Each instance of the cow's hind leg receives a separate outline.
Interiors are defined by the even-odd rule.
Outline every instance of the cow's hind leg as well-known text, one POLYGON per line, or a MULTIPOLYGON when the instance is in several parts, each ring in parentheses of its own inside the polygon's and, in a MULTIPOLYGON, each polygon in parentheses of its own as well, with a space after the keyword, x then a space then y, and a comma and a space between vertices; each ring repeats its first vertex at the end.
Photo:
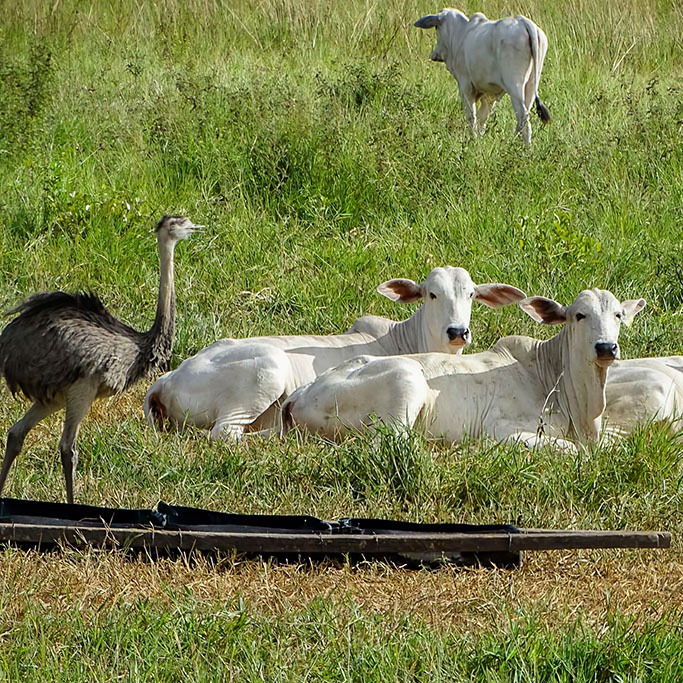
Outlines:
POLYGON ((279 401, 292 389, 288 387, 288 379, 291 373, 291 366, 285 351, 261 344, 249 350, 250 357, 236 363, 234 367, 238 372, 240 381, 226 386, 225 394, 217 398, 218 404, 217 417, 210 433, 211 439, 222 439, 228 441, 238 441, 245 434, 262 432, 269 433, 269 429, 280 429, 279 401))
POLYGON ((466 120, 470 128, 476 136, 477 124, 477 120, 475 116, 476 102, 474 94, 470 89, 472 88, 464 87, 459 84, 459 90, 461 102, 464 110, 466 120))
POLYGON ((385 363, 379 362, 369 367, 368 394, 375 397, 383 397, 384 400, 377 401, 376 409, 371 416, 400 433, 404 433, 406 429, 412 429, 422 413, 428 398, 429 388, 421 365, 411 359, 402 359, 391 358, 385 363))
POLYGON ((557 438, 526 431, 516 431, 499 440, 505 443, 520 443, 531 449, 535 449, 545 447, 549 447, 562 452, 570 454, 574 454, 579 452, 577 444, 562 438, 557 438))
POLYGON ((210 432, 210 440, 222 440, 231 443, 235 443, 241 440, 244 434, 245 424, 236 424, 234 416, 221 416, 215 423, 210 432))
POLYGON ((484 95, 478 102, 476 112, 476 130, 479 135, 484 135, 486 128, 486 124, 490 114, 498 99, 499 98, 484 95))
POLYGON ((245 412, 240 411, 220 415, 216 420, 210 432, 211 440, 221 440, 234 443, 239 441, 245 436, 258 436, 266 438, 282 432, 280 402, 277 401, 261 410, 262 404, 252 404, 251 409, 245 412))
POLYGON ((296 391, 287 402, 284 409, 286 422, 299 425, 309 431, 319 433, 334 438, 379 422, 400 433, 414 425, 424 405, 428 387, 420 365, 412 359, 398 357, 382 358, 360 357, 344 363, 319 377, 312 383, 296 391))
POLYGON ((520 135, 525 146, 530 146, 531 140, 531 125, 529 119, 529 112, 522 98, 511 97, 513 106, 517 120, 516 135, 520 135))

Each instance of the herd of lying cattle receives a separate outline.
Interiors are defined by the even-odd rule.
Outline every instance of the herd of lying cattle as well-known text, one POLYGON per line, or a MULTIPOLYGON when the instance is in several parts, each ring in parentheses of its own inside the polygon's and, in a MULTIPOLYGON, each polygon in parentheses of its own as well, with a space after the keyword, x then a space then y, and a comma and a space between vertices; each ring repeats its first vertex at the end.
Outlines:
POLYGON ((211 430, 212 439, 239 440, 245 433, 286 433, 293 425, 334 438, 378 421, 397 429, 419 427, 430 437, 451 442, 486 435, 501 441, 520 441, 531 447, 545 444, 569 450, 598 439, 602 431, 622 435, 647 422, 668 421, 674 431, 683 427, 683 357, 677 356, 619 361, 619 331, 646 305, 643 299, 619 302, 610 292, 596 289, 583 291, 569 307, 543 297, 528 297, 512 285, 491 283, 476 286, 466 270, 448 266, 434 269, 422 284, 400 278, 379 285, 379 292, 399 302, 423 301, 411 318, 400 322, 372 316, 359 319, 346 334, 323 336, 282 336, 219 340, 156 381, 145 395, 144 411, 150 423, 159 427, 189 425, 211 430), (470 316, 474 299, 492 307, 515 303, 538 323, 563 326, 560 332, 546 342, 522 336, 504 337, 489 351, 462 356, 462 349, 471 341, 470 316))

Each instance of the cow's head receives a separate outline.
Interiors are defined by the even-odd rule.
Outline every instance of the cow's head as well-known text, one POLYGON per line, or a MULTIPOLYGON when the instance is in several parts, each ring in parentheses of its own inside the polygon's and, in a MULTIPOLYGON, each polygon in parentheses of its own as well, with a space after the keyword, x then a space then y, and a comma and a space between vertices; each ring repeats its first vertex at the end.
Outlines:
POLYGON ((465 27, 468 23, 468 19, 463 13, 458 10, 452 9, 446 9, 438 14, 434 14, 423 16, 414 23, 414 26, 423 29, 427 29, 436 28, 437 37, 437 41, 431 55, 431 60, 437 62, 446 62, 448 58, 450 51, 454 49, 460 41, 458 34, 460 29, 465 27))
POLYGON ((452 353, 461 353, 464 347, 472 341, 470 325, 472 302, 476 300, 493 308, 517 302, 525 298, 525 293, 509 284, 492 283, 475 285, 466 269, 446 266, 433 269, 424 282, 418 284, 409 279, 396 279, 385 282, 378 287, 378 292, 394 301, 408 303, 423 300, 422 305, 413 317, 415 324, 409 331, 418 338, 411 340, 420 352, 430 351, 452 353))
POLYGON ((621 325, 629 322, 645 305, 644 299, 619 302, 613 294, 605 290, 594 289, 582 291, 571 305, 563 306, 552 300, 541 297, 533 297, 520 302, 519 306, 536 321, 546 324, 565 324, 563 331, 545 344, 549 344, 545 363, 541 363, 546 380, 556 377, 555 386, 561 381, 564 388, 558 391, 559 408, 569 420, 569 428, 580 442, 587 443, 598 439, 602 425, 602 415, 606 405, 605 390, 608 368, 620 355, 618 340, 621 325))
POLYGON ((570 341, 571 354, 574 358, 595 364, 601 368, 606 368, 619 358, 620 354, 618 340, 621 324, 628 324, 637 313, 645 307, 646 303, 644 299, 620 301, 609 291, 593 289, 582 291, 571 305, 565 307, 553 300, 542 297, 532 297, 519 302, 519 306, 537 322, 552 325, 565 323, 570 341))

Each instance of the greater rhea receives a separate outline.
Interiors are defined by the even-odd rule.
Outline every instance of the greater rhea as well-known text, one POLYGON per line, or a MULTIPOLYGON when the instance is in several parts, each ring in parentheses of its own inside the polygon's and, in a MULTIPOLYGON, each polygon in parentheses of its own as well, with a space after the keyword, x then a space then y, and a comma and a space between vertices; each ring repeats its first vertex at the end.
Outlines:
POLYGON ((65 407, 65 420, 59 445, 68 502, 73 504, 73 481, 78 459, 75 446, 80 424, 95 399, 121 393, 139 379, 157 369, 169 369, 175 329, 174 249, 178 241, 188 238, 198 227, 182 216, 163 216, 156 227, 160 266, 159 288, 156 315, 152 326, 147 332, 139 332, 112 316, 93 293, 44 292, 33 295, 9 312, 18 315, 0 333, 0 371, 13 395, 21 392, 33 402, 27 413, 8 430, 5 455, 0 472, 0 495, 12 464, 21 450, 27 433, 48 415, 65 407))

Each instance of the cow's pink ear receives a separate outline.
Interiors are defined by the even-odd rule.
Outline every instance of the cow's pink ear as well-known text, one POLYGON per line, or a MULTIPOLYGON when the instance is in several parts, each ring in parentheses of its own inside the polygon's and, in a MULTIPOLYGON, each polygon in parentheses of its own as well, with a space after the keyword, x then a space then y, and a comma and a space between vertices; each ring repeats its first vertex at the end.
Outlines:
POLYGON ((538 296, 526 298, 519 302, 519 307, 523 310, 533 319, 537 322, 549 325, 556 325, 566 322, 566 307, 551 299, 538 296))
POLYGON ((480 302, 490 307, 494 308, 518 302, 527 296, 522 290, 507 284, 491 283, 475 286, 475 299, 480 302))
POLYGON ((423 298, 423 293, 420 285, 409 279, 393 279, 380 284, 377 289, 379 293, 392 300, 402 303, 409 303, 417 301, 423 298))
POLYGON ((636 314, 640 312, 646 305, 645 299, 641 299, 635 300, 626 300, 621 303, 625 315, 623 320, 624 324, 629 325, 632 321, 636 314))

